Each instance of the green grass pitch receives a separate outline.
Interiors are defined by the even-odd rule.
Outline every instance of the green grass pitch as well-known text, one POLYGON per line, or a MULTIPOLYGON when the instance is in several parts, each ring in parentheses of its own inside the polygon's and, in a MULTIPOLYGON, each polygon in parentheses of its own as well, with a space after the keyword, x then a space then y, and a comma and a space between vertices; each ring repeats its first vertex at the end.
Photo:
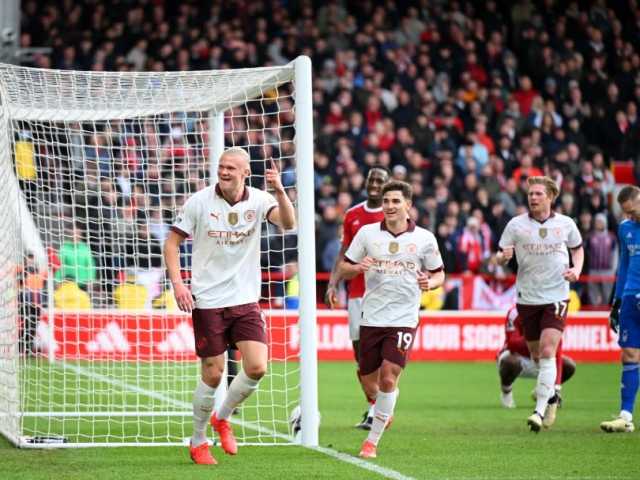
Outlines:
MULTIPOLYGON (((534 406, 530 396, 533 380, 517 380, 514 390, 518 408, 509 411, 500 407, 495 365, 490 363, 413 363, 408 366, 400 382, 401 392, 393 425, 382 438, 376 460, 366 462, 382 468, 389 479, 395 470, 398 478, 435 479, 640 479, 640 434, 603 434, 598 427, 599 422, 618 412, 619 366, 615 364, 580 364, 575 376, 564 388, 564 405, 552 430, 534 434, 526 430, 526 418, 534 406)), ((252 478, 285 480, 298 478, 363 479, 385 477, 320 452, 295 446, 241 447, 238 456, 226 457, 217 446, 213 451, 220 464, 214 468, 192 465, 185 447, 131 448, 127 447, 54 450, 19 450, 0 439, 0 479, 171 479, 252 478)), ((355 458, 366 433, 353 428, 365 408, 364 401, 356 383, 353 364, 328 362, 319 364, 320 403, 322 414, 320 445, 355 458)), ((112 395, 125 394, 94 379, 92 388, 112 395)), ((179 434, 190 429, 190 418, 175 420, 179 434)), ((180 391, 177 387, 158 382, 153 388, 180 391)))

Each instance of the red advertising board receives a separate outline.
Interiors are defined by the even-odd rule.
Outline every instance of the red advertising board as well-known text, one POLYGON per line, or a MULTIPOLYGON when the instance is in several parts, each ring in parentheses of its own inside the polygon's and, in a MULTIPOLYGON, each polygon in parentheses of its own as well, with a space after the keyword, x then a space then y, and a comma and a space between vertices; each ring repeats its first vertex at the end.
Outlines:
MULTIPOLYGON (((42 346, 53 345, 56 357, 70 359, 113 359, 147 361, 174 360, 195 360, 190 316, 179 313, 138 313, 113 310, 95 310, 82 312, 55 312, 52 329, 48 318, 43 318, 39 330, 39 342, 42 346)), ((504 313, 473 311, 459 312, 423 312, 411 355, 412 361, 470 361, 493 360, 504 341, 504 313)), ((619 352, 616 336, 608 329, 606 312, 582 312, 570 315, 564 335, 564 352, 578 361, 619 361, 619 352)), ((319 310, 318 315, 318 359, 323 360, 353 360, 346 311, 319 310)), ((297 323, 297 312, 281 310, 265 311, 269 326, 271 359, 297 359, 300 335, 297 323)))

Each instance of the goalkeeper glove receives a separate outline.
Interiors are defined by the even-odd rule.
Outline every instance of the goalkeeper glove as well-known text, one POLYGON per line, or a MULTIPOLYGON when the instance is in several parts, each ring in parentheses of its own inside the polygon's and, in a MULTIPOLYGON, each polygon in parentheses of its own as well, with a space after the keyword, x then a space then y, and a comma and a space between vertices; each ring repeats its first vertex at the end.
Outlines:
POLYGON ((618 333, 619 327, 619 314, 621 303, 621 299, 615 298, 610 312, 609 319, 609 325, 612 330, 616 333, 618 333))

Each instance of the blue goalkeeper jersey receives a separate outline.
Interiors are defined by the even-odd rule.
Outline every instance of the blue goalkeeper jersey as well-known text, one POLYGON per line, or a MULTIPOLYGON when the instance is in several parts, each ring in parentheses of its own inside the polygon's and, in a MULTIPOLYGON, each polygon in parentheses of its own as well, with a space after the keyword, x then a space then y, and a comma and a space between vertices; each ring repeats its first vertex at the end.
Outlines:
POLYGON ((640 291, 640 223, 632 220, 625 220, 619 226, 618 233, 618 237, 620 245, 620 255, 616 283, 615 298, 620 299, 624 296, 637 295, 640 291))

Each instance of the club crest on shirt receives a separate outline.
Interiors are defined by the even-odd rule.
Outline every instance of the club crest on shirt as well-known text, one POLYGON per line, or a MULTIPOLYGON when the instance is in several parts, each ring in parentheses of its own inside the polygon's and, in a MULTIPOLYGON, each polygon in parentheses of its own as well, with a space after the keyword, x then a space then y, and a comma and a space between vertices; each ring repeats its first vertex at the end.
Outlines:
POLYGON ((229 212, 228 215, 228 220, 229 224, 234 225, 236 225, 238 222, 238 213, 236 212, 229 212))
POLYGON ((547 237, 548 233, 548 229, 546 228, 540 228, 539 231, 539 237, 543 239, 547 237))
POLYGON ((554 235, 559 238, 562 236, 562 232, 563 233, 561 228, 554 228, 553 231, 554 235))
POLYGON ((406 252, 410 254, 415 254, 417 250, 417 245, 412 243, 408 244, 407 244, 405 248, 406 248, 406 252))
POLYGON ((399 250, 399 243, 394 241, 391 242, 390 241, 388 247, 389 253, 394 254, 398 252, 399 250))
POLYGON ((256 217, 256 211, 254 210, 246 210, 244 214, 244 218, 246 222, 252 222, 256 217))

